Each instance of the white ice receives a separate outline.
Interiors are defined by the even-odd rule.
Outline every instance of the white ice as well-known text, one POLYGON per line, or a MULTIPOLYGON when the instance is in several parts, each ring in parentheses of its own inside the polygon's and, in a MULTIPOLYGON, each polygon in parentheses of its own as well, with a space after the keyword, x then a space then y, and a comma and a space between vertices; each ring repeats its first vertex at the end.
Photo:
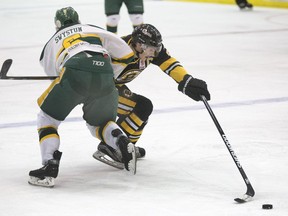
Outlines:
MULTIPOLYGON (((156 67, 151 66, 133 82, 128 86, 134 91, 151 99, 154 104, 154 111, 138 145, 144 147, 147 152, 146 158, 138 161, 138 173, 132 176, 94 160, 91 156, 97 147, 99 141, 91 137, 81 117, 81 107, 77 107, 60 127, 62 157, 59 176, 53 189, 32 186, 27 183, 29 170, 42 167, 35 121, 38 110, 36 100, 48 86, 50 81, 20 81, 0 80, 0 175, 0 216, 90 216, 94 215, 119 216, 141 215, 158 216, 211 215, 222 216, 283 216, 288 215, 288 86, 288 10, 256 7, 252 12, 242 12, 234 5, 226 5, 157 1, 145 1, 145 22, 155 25, 162 33, 165 45, 173 56, 195 77, 203 79, 207 82, 212 97, 210 104, 217 118, 241 163, 256 192, 255 198, 251 202, 236 205, 233 199, 242 196, 246 191, 246 186, 240 174, 203 103, 194 101, 178 91, 176 83, 156 67), (261 210, 263 203, 272 203, 274 210, 261 210)), ((55 11, 61 7, 72 6, 79 12, 82 23, 90 23, 105 27, 105 20, 103 0, 66 1, 62 0, 39 1, 35 0, 1 0, 0 11, 0 63, 11 57, 14 61, 8 76, 44 75, 38 61, 42 48, 55 31, 53 22, 55 11)), ((125 6, 121 11, 121 19, 119 27, 119 35, 129 34, 132 28, 125 6)))

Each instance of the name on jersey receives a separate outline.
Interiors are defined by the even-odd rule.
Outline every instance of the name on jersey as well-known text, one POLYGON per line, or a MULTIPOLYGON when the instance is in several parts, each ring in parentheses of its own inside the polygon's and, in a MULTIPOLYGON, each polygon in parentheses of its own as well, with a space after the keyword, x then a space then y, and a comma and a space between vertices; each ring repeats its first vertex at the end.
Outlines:
POLYGON ((82 32, 82 27, 78 27, 76 28, 72 28, 65 31, 55 37, 55 42, 57 43, 62 40, 62 39, 67 37, 71 35, 72 34, 79 32, 82 32))

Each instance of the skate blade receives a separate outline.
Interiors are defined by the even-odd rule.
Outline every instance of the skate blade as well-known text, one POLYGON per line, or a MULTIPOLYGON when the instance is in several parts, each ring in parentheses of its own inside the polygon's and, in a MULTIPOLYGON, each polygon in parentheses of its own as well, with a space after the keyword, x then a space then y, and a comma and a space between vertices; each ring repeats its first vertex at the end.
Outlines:
POLYGON ((115 161, 107 155, 103 153, 98 150, 93 154, 93 156, 95 159, 108 165, 118 169, 124 169, 124 164, 120 162, 115 161))
POLYGON ((31 175, 28 181, 29 184, 32 185, 37 186, 48 187, 52 188, 50 187, 54 187, 55 184, 54 179, 53 177, 46 177, 43 179, 42 179, 32 176, 31 175))
POLYGON ((127 150, 129 154, 130 153, 132 155, 132 159, 128 162, 128 172, 134 175, 136 174, 137 162, 136 152, 135 145, 131 143, 130 142, 127 146, 127 150))

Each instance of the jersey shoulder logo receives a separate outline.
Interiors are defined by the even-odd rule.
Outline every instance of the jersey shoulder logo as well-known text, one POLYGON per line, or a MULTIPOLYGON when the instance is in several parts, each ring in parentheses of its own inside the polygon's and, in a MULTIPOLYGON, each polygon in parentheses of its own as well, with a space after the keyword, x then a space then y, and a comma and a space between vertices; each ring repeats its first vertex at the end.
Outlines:
POLYGON ((118 84, 122 84, 127 83, 131 81, 137 77, 141 72, 143 70, 131 69, 133 70, 123 71, 115 80, 115 82, 118 84))

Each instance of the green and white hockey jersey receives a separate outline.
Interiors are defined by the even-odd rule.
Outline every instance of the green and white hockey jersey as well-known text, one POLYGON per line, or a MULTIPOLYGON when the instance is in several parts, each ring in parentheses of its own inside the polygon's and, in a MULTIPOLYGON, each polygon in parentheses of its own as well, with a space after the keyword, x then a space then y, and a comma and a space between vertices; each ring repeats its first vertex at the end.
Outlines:
POLYGON ((113 68, 114 72, 114 77, 118 77, 118 76, 127 65, 127 64, 133 60, 134 54, 128 44, 118 36, 99 27, 91 25, 83 24, 75 24, 58 30, 46 44, 43 49, 40 58, 40 63, 43 67, 45 72, 48 76, 58 76, 60 73, 65 63, 73 56, 81 52, 86 51, 101 53, 104 55, 109 55, 111 60, 111 64, 113 68))

